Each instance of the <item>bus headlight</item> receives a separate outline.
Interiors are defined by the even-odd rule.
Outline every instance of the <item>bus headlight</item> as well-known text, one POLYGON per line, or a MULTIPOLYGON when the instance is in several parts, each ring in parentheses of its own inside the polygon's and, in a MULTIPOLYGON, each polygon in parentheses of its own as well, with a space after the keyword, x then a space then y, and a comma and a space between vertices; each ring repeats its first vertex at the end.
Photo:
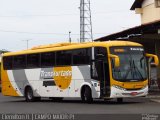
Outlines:
POLYGON ((142 90, 147 88, 148 86, 149 85, 145 85, 142 89, 142 90))
POLYGON ((120 90, 126 91, 126 89, 116 85, 112 85, 112 87, 113 87, 120 90))

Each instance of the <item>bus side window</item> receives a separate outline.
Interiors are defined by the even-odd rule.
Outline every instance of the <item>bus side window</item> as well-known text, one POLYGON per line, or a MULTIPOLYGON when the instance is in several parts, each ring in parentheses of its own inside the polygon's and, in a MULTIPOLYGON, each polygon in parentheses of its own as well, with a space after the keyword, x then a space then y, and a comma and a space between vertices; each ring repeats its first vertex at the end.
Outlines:
POLYGON ((55 53, 53 52, 48 52, 46 53, 41 53, 41 67, 50 67, 48 66, 53 67, 55 64, 55 53))
POLYGON ((56 65, 60 66, 63 65, 61 66, 66 65, 67 65, 71 66, 72 62, 72 55, 71 51, 57 51, 56 54, 56 65))
POLYGON ((28 54, 27 57, 27 68, 39 68, 40 66, 40 54, 28 54))
POLYGON ((73 65, 90 65, 91 57, 91 48, 86 48, 84 49, 78 49, 73 51, 73 65))
POLYGON ((12 69, 13 61, 13 57, 11 56, 7 57, 3 57, 3 64, 4 70, 11 70, 12 69))
POLYGON ((14 56, 13 59, 13 69, 25 69, 26 67, 26 55, 17 55, 19 56, 14 56))

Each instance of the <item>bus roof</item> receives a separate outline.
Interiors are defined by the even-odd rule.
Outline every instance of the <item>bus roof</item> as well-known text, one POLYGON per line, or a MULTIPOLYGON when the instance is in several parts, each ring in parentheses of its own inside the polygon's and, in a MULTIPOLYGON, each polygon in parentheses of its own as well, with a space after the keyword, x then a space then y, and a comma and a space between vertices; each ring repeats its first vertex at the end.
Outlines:
POLYGON ((30 54, 44 52, 56 51, 65 50, 69 50, 83 48, 91 47, 96 46, 108 47, 115 46, 142 46, 141 44, 133 42, 127 41, 107 41, 105 42, 93 42, 77 43, 63 43, 53 44, 45 45, 37 46, 27 50, 18 51, 16 52, 12 52, 4 53, 3 56, 11 56, 25 54, 30 54))

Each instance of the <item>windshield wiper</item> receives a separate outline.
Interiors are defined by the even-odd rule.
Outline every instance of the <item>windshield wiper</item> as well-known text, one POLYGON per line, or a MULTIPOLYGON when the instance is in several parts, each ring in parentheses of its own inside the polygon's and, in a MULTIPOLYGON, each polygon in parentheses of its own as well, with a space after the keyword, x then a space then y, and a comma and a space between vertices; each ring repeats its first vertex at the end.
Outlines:
POLYGON ((133 59, 133 65, 135 73, 139 72, 137 73, 139 73, 139 75, 143 81, 144 79, 141 73, 135 64, 135 61, 133 59), (137 72, 136 72, 136 71, 137 71, 137 72))
POLYGON ((115 76, 119 78, 122 78, 121 71, 119 68, 115 68, 113 59, 112 61, 112 65, 114 77, 115 76))
POLYGON ((128 69, 125 76, 124 77, 124 81, 128 76, 131 71, 131 75, 132 73, 132 67, 131 60, 129 61, 130 65, 130 69, 129 67, 128 69))
POLYGON ((133 78, 134 79, 135 79, 137 75, 140 77, 141 77, 142 81, 144 79, 141 73, 135 64, 135 61, 133 60, 131 61, 130 59, 130 67, 127 71, 125 76, 124 77, 125 80, 128 76, 131 71, 131 74, 133 78), (136 76, 135 77, 135 75, 136 75, 136 76), (137 73, 138 73, 138 74, 137 74, 137 73))

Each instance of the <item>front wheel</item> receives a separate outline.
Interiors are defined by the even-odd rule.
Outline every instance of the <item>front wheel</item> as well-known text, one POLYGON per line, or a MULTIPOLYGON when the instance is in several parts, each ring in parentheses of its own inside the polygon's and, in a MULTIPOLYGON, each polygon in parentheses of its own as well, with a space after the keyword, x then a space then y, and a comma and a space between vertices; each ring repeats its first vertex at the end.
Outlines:
POLYGON ((81 96, 82 101, 84 102, 91 103, 93 101, 91 89, 89 87, 85 87, 82 91, 81 96))

